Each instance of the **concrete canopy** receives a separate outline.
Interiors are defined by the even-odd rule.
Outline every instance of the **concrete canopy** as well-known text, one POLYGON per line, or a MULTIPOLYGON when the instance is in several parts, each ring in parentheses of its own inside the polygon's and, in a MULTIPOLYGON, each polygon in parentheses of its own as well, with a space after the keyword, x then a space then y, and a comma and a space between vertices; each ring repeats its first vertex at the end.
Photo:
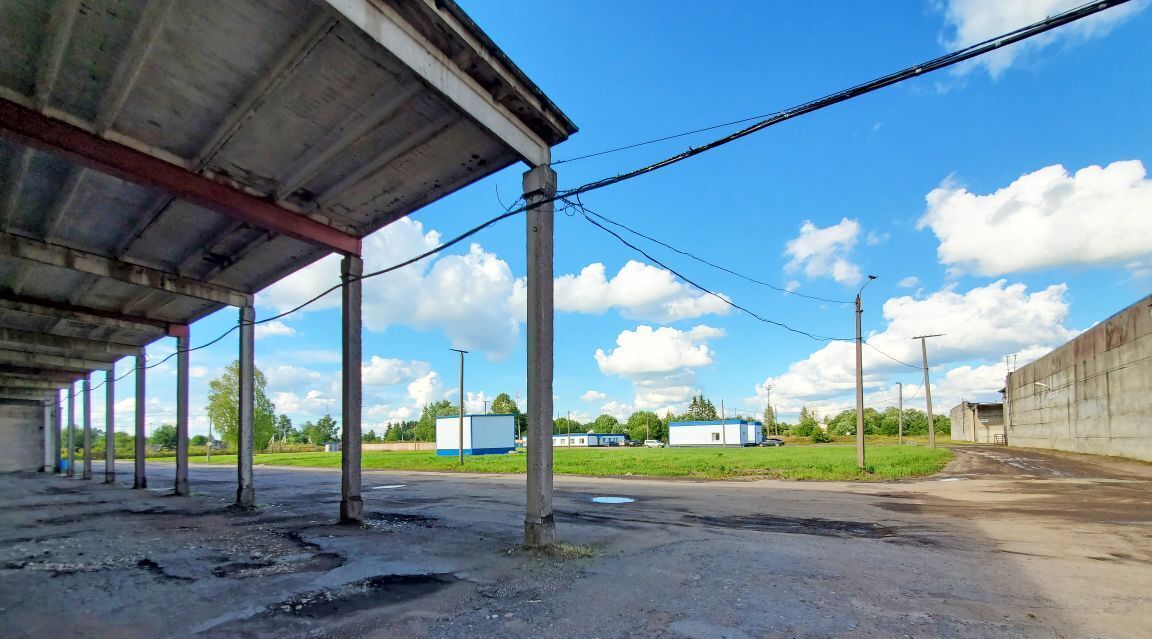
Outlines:
POLYGON ((56 381, 79 372, 107 369, 114 361, 223 307, 251 304, 252 294, 333 251, 358 255, 361 238, 431 202, 520 160, 534 166, 549 162, 549 149, 576 131, 575 127, 453 2, 442 0, 209 0, 194 2, 167 0, 8 0, 0 4, 0 362, 8 371, 0 386, 14 379, 56 381))

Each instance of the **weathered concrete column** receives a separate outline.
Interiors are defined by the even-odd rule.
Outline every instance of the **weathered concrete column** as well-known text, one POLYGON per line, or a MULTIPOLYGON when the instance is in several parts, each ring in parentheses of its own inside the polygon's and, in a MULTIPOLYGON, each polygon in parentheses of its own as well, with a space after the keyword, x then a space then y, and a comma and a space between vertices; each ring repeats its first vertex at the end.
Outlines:
POLYGON ((362 375, 362 290, 363 258, 349 255, 343 258, 341 265, 342 291, 342 412, 341 467, 342 473, 340 519, 342 523, 363 523, 363 503, 361 495, 362 375))
POLYGON ((188 473, 189 469, 189 381, 190 377, 189 358, 190 336, 186 326, 184 332, 177 336, 177 378, 176 401, 176 426, 177 430, 176 453, 176 469, 174 491, 176 496, 185 496, 189 495, 188 473))
POLYGON ((254 309, 251 305, 240 309, 239 388, 238 417, 238 451, 237 468, 238 472, 237 505, 243 507, 251 507, 255 505, 255 494, 253 481, 254 426, 254 309))
POLYGON ((52 445, 53 441, 52 430, 53 426, 52 411, 52 399, 45 399, 43 402, 43 422, 44 450, 43 463, 41 472, 51 472, 53 465, 52 445))
POLYGON ((67 454, 68 466, 66 472, 66 476, 71 477, 75 477, 75 384, 71 383, 68 389, 67 404, 68 420, 67 443, 67 454))
POLYGON ((527 213, 527 399, 528 403, 527 450, 527 493, 525 523, 525 545, 532 547, 550 546, 555 542, 555 525, 553 511, 553 307, 554 303, 553 280, 553 203, 542 201, 555 195, 556 173, 547 166, 539 166, 523 174, 523 185, 526 202, 531 206, 527 213))
POLYGON ((135 376, 136 384, 135 407, 134 474, 133 489, 147 489, 146 470, 146 369, 147 365, 145 348, 140 347, 135 357, 135 376))
POLYGON ((104 483, 114 483, 116 478, 115 461, 115 369, 114 366, 106 372, 106 402, 105 457, 105 478, 104 483))
POLYGON ((59 391, 55 391, 53 403, 53 448, 52 453, 53 469, 53 473, 58 474, 62 472, 62 463, 61 450, 63 443, 61 440, 61 434, 63 422, 62 417, 62 409, 59 391))
POLYGON ((91 421, 91 386, 89 377, 87 375, 82 382, 83 440, 84 454, 82 479, 88 480, 92 480, 92 444, 91 421))

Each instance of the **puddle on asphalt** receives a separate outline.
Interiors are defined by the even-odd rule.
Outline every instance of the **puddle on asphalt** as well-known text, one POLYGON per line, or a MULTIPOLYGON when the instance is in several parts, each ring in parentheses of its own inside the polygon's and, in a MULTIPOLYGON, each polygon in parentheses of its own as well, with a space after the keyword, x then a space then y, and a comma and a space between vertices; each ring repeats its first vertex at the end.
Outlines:
POLYGON ((967 478, 959 477, 952 477, 948 478, 943 478, 936 481, 940 481, 943 482, 954 481, 959 481, 964 480, 967 478))
POLYGON ((614 496, 601 496, 597 497, 593 497, 591 501, 595 503, 610 504, 616 504, 631 503, 635 501, 633 498, 614 496))
POLYGON ((396 489, 405 487, 407 485, 400 484, 395 485, 386 485, 371 487, 371 490, 390 489, 396 489))
POLYGON ((379 513, 366 516, 364 522, 364 528, 391 530, 396 531, 411 528, 434 528, 439 526, 436 518, 420 515, 401 513, 379 513))

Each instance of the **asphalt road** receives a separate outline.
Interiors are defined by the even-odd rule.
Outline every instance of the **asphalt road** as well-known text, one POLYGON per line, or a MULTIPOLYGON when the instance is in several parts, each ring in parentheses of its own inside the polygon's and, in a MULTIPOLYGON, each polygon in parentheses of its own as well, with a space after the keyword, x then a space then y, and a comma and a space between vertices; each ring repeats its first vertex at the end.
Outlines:
MULTIPOLYGON (((339 500, 338 470, 256 467, 259 510, 234 512, 235 469, 193 465, 191 499, 166 497, 173 467, 157 463, 149 467, 150 491, 38 475, 0 477, 0 637, 81 636, 649 637, 1149 637, 1152 628, 1152 465, 1020 449, 966 447, 943 474, 927 480, 870 483, 753 481, 748 482, 556 477, 556 516, 560 540, 578 546, 567 556, 538 556, 519 548, 525 484, 520 476, 377 472, 363 474, 368 527, 334 526, 339 500), (594 503, 602 495, 635 500, 618 504, 594 503)), ((119 464, 120 479, 131 481, 131 464, 119 464)))

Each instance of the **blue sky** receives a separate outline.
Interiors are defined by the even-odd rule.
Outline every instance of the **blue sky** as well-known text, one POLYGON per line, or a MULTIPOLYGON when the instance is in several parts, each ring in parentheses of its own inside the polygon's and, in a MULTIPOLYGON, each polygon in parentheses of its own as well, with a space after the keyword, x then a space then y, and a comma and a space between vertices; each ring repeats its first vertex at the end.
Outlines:
MULTIPOLYGON (((919 363, 914 334, 947 333, 929 343, 935 407, 943 413, 960 399, 995 399, 1010 353, 1021 366, 1148 293, 1152 278, 1152 183, 1143 172, 1152 162, 1152 77, 1146 66, 1152 43, 1152 10, 1136 2, 974 63, 903 84, 780 125, 660 172, 589 195, 583 200, 591 209, 747 275, 823 298, 851 300, 866 274, 879 276, 864 292, 864 331, 871 343, 898 360, 919 363)), ((722 3, 702 12, 699 3, 554 2, 461 2, 465 9, 582 129, 553 152, 556 160, 792 106, 1032 21, 1077 2, 950 0, 890 3, 722 3)), ((853 344, 826 344, 750 318, 686 286, 577 216, 557 215, 556 409, 584 419, 645 409, 681 408, 698 391, 731 410, 759 414, 770 394, 785 419, 805 405, 824 414, 852 406, 853 344)), ((475 403, 504 391, 524 399, 524 220, 514 217, 431 261, 365 284, 365 431, 395 419, 415 418, 422 402, 456 396, 456 347, 468 348, 466 391, 475 403)), ((339 296, 262 331, 256 354, 278 408, 299 423, 339 409, 339 296)), ((517 165, 436 203, 366 241, 367 268, 387 266, 491 217, 519 194, 523 165, 517 165)), ((752 284, 647 244, 665 263, 764 316, 819 335, 853 336, 852 306, 813 301, 752 284)), ((562 189, 645 164, 729 131, 723 130, 556 166, 562 189)), ((866 350, 866 401, 882 409, 905 383, 907 406, 922 408, 921 372, 866 350)), ((328 258, 258 296, 257 316, 266 317, 337 281, 336 261, 328 258)), ((235 357, 236 341, 230 338, 193 354, 192 433, 205 432, 206 382, 235 357)), ((174 418, 174 371, 166 364, 149 374, 148 429, 174 418)), ((237 320, 231 308, 193 325, 193 346, 213 338, 237 320)), ((132 382, 127 378, 118 386, 119 427, 131 424, 132 382)), ((169 354, 174 345, 160 342, 148 350, 153 359, 169 354)), ((94 402, 96 423, 103 424, 102 402, 94 402)))

